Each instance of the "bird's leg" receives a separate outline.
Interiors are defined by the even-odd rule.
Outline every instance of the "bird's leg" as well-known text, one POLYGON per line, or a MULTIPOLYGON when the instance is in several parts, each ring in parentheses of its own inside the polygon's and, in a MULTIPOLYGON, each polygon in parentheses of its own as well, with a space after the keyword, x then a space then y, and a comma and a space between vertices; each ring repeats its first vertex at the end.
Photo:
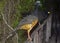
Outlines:
POLYGON ((28 40, 30 40, 31 42, 32 39, 30 35, 30 32, 32 28, 31 27, 28 31, 28 40))

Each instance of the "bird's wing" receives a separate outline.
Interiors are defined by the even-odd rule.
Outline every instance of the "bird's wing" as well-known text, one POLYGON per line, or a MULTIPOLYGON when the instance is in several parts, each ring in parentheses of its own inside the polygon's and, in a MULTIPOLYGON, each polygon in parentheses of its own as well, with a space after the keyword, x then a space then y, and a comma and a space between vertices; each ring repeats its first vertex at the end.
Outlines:
POLYGON ((34 21, 32 20, 39 19, 37 17, 33 15, 30 15, 24 18, 20 21, 19 25, 28 24, 32 23, 34 21))
POLYGON ((24 17, 19 23, 17 27, 18 29, 22 26, 26 24, 32 24, 33 21, 39 18, 37 18, 37 17, 33 15, 29 15, 29 16, 24 17))

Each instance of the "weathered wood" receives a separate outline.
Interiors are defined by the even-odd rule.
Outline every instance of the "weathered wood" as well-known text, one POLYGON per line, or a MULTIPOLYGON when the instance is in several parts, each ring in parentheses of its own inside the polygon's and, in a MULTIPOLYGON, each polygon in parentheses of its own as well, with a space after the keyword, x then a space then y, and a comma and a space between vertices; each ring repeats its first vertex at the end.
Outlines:
POLYGON ((34 36, 34 43, 39 43, 38 40, 39 36, 38 38, 38 32, 36 32, 34 36))
POLYGON ((39 31, 38 34, 39 32, 38 41, 40 43, 42 43, 43 37, 43 29, 42 27, 40 31, 39 29, 39 31))
POLYGON ((55 39, 56 38, 54 34, 49 41, 48 43, 55 43, 56 42, 55 39))
POLYGON ((47 22, 46 31, 46 42, 50 41, 49 40, 50 35, 51 37, 51 26, 52 20, 51 22, 52 18, 52 15, 51 15, 48 20, 47 22))

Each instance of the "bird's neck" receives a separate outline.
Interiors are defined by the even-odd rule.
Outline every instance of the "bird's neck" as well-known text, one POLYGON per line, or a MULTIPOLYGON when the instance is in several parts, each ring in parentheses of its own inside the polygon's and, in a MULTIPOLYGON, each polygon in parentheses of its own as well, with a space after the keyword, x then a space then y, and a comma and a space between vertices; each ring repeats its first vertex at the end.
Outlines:
POLYGON ((34 12, 33 13, 34 16, 38 17, 38 8, 35 8, 34 12))

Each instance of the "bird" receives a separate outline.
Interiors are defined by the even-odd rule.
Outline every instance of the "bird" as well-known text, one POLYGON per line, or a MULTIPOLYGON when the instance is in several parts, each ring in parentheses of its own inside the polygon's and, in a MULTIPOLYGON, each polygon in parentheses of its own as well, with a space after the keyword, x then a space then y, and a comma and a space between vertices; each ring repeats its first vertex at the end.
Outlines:
POLYGON ((33 15, 30 15, 21 20, 18 26, 18 29, 16 30, 23 29, 21 30, 26 30, 28 35, 28 40, 32 40, 30 33, 30 32, 33 28, 38 22, 38 18, 37 17, 33 15))
POLYGON ((35 11, 31 13, 31 15, 26 16, 22 21, 21 19, 20 24, 22 23, 22 25, 20 25, 20 28, 21 29, 27 30, 28 37, 28 41, 29 39, 31 42, 32 39, 30 33, 30 31, 34 28, 32 27, 36 26, 37 23, 40 25, 38 18, 38 8, 40 5, 40 1, 36 1, 35 6, 35 11))
POLYGON ((38 8, 40 5, 40 1, 36 1, 35 6, 35 11, 31 13, 32 14, 25 17, 20 21, 18 26, 19 28, 18 29, 28 30, 27 31, 28 37, 28 41, 29 39, 31 42, 32 39, 30 33, 30 31, 33 29, 34 25, 35 27, 38 22, 40 26, 40 24, 38 18, 38 8))

